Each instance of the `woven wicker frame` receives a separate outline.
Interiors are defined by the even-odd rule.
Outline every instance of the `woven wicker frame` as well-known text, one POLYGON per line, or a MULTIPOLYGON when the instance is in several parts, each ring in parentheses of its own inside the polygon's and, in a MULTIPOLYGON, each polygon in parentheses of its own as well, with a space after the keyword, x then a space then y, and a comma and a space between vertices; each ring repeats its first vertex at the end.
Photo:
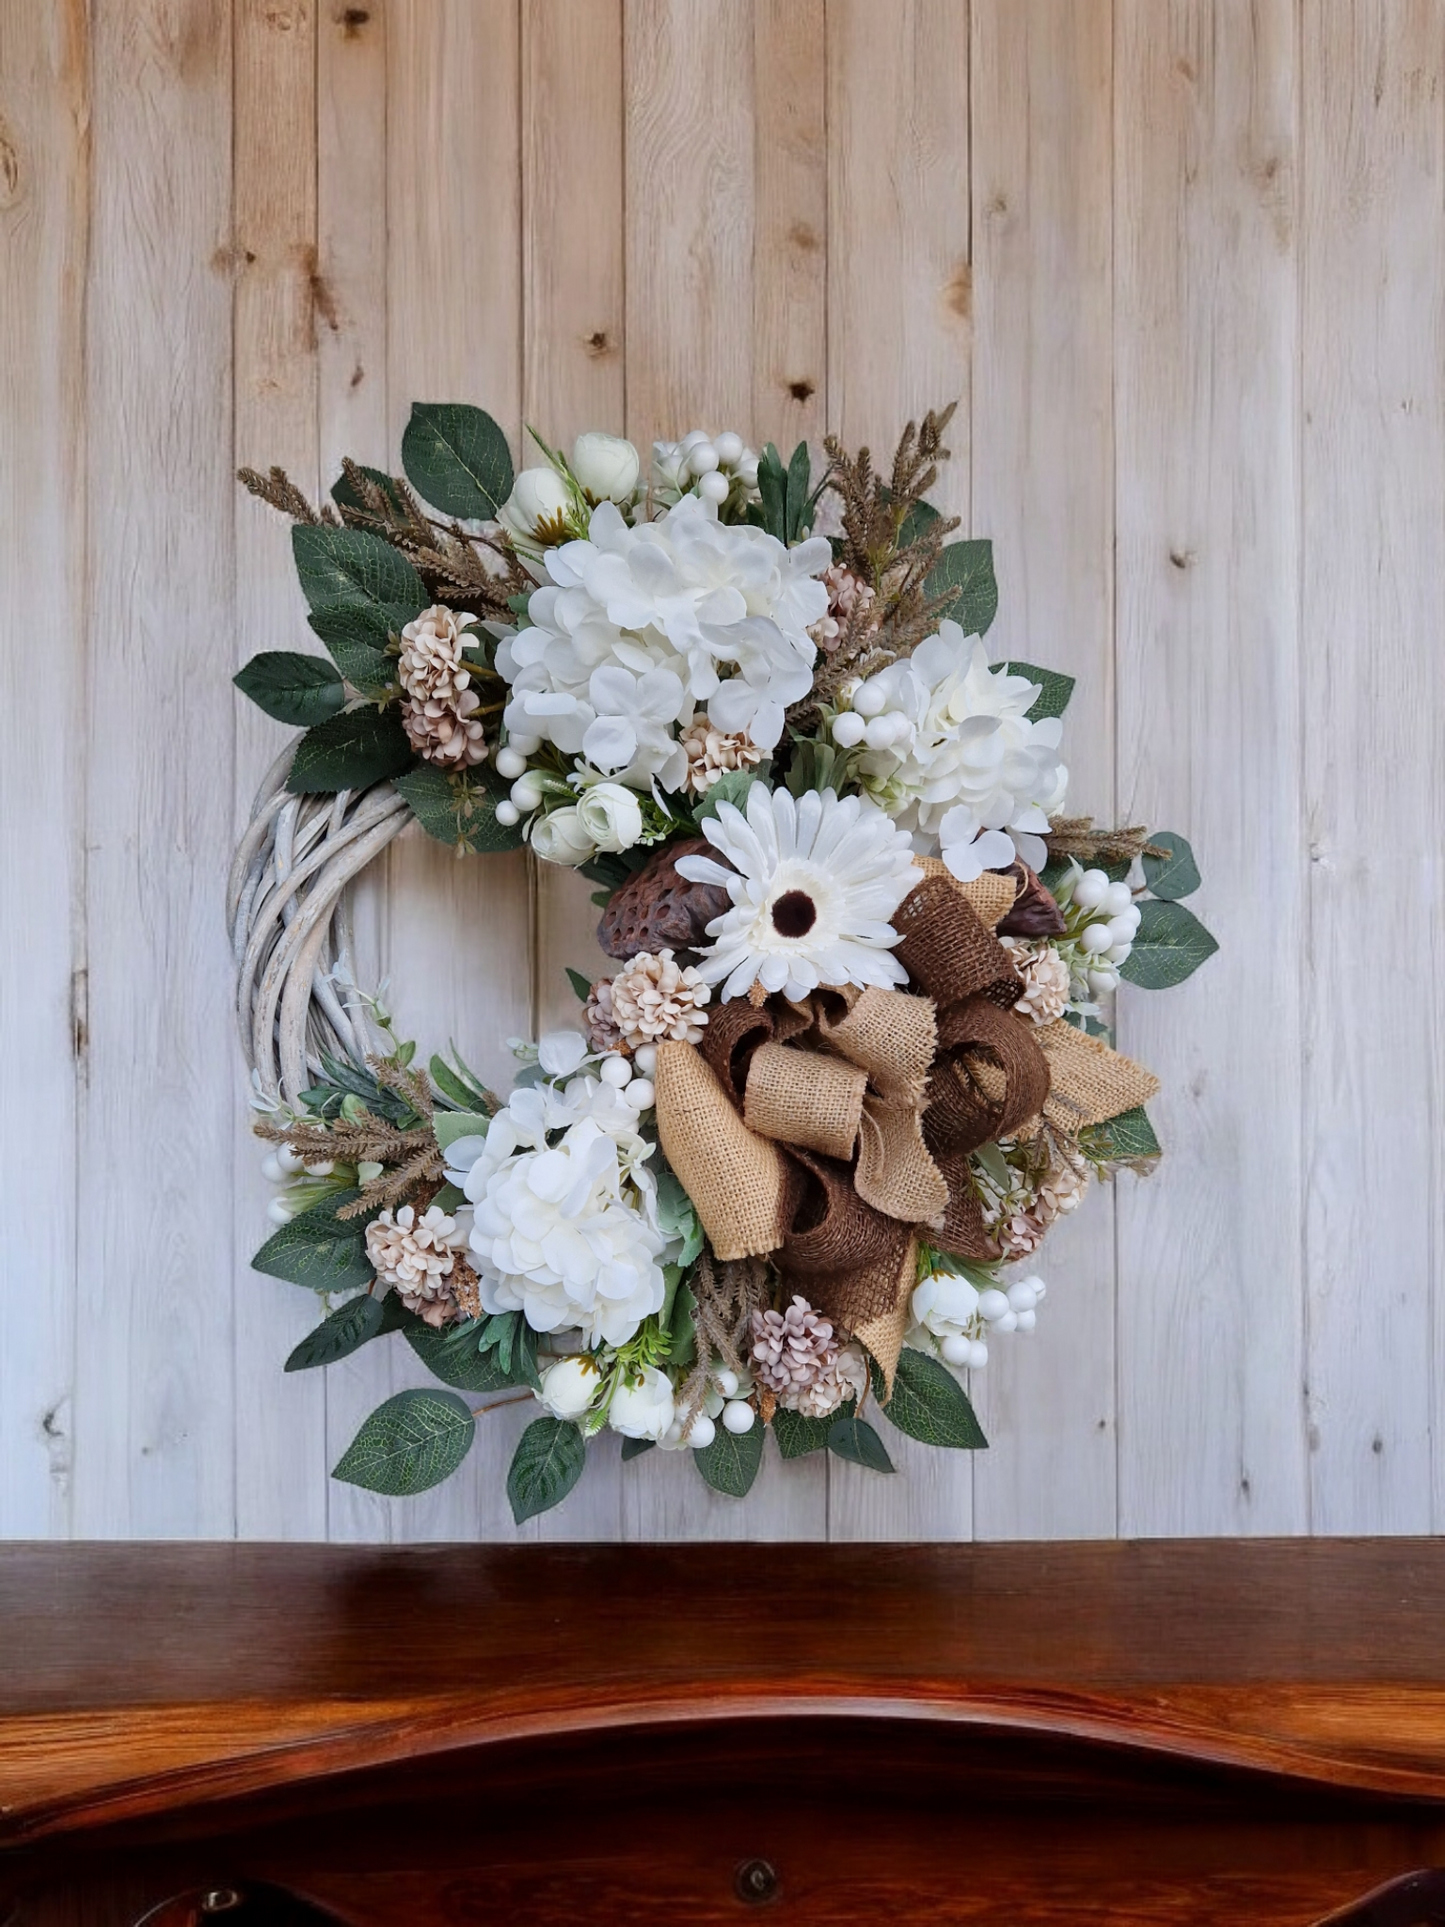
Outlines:
POLYGON ((226 914, 237 971, 236 1011, 242 1051, 261 1095, 295 1105, 319 1072, 323 1050, 360 1059, 385 1045, 360 1003, 345 1007, 330 977, 337 963, 353 955, 348 887, 412 819, 408 805, 389 782, 329 795, 294 795, 285 788, 296 746, 294 740, 265 774, 233 861, 227 887, 226 914))

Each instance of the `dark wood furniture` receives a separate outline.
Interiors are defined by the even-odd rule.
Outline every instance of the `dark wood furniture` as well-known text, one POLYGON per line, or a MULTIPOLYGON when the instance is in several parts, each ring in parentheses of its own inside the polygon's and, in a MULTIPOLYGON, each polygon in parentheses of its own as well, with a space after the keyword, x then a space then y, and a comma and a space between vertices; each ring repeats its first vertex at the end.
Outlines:
POLYGON ((1221 1923, 1303 1927, 1331 1915, 1380 1927, 1444 1921, 1445 1745, 1445 1541, 1112 1544, 952 1548, 765 1546, 372 1549, 141 1545, 0 1548, 0 1919, 31 1927, 201 1927, 213 1919, 237 1927, 432 1927, 746 1923, 1221 1923))

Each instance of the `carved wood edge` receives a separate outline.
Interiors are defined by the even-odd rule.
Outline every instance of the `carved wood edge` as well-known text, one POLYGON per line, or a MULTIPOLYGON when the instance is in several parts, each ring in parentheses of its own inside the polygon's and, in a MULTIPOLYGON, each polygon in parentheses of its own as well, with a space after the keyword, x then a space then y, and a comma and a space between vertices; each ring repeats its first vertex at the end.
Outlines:
POLYGON ((478 1746, 601 1733, 621 1728, 781 1718, 865 1717, 1030 1733, 1353 1791, 1445 1802, 1445 1688, 1238 1685, 1163 1689, 1133 1698, 1035 1688, 970 1690, 954 1680, 879 1683, 820 1679, 785 1688, 773 1682, 654 1686, 639 1680, 569 1698, 439 1697, 432 1701, 197 1705, 111 1710, 96 1714, 22 1716, 0 1721, 0 1849, 157 1814, 478 1746))

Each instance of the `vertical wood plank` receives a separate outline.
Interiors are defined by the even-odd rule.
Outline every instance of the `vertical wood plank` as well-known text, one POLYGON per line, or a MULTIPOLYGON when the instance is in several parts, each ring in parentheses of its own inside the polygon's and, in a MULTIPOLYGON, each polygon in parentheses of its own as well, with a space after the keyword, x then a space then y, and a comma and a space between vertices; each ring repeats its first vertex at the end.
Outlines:
MULTIPOLYGON (((621 434, 625 420, 624 339, 625 239, 623 157, 622 0, 524 0, 522 19, 523 176, 523 415, 555 446, 569 448, 576 435, 590 428, 621 434)), ((577 1025, 579 1006, 566 974, 569 967, 594 980, 613 968, 596 943, 597 908, 590 899, 596 885, 559 865, 537 864, 536 1004, 538 1032, 577 1025)))
MULTIPOLYGON (((575 435, 590 428, 620 433, 625 419, 623 332, 625 256, 621 0, 523 0, 521 54, 523 129, 522 197, 523 415, 554 445, 569 450, 575 435)), ((535 864, 537 914, 534 995, 538 1032, 579 1025, 581 1008, 565 972, 571 966, 592 981, 616 968, 596 944, 597 907, 590 901, 594 884, 563 866, 535 864)), ((525 1528, 528 1538, 619 1538, 623 1469, 614 1441, 604 1441, 590 1449, 584 1481, 562 1506, 525 1528)), ((516 1428, 537 1414, 523 1408, 507 1417, 516 1428)))
MULTIPOLYGON (((1032 661, 1077 677, 1064 735, 1073 809, 1109 819, 1114 809, 1112 326, 1112 4, 1103 0, 974 0, 972 50, 974 352, 973 356, 972 521, 974 532, 994 539, 1000 611, 987 640, 992 658, 1032 661)), ((1079 1213, 1059 1224, 1039 1258, 1051 1290, 1034 1339, 1000 1339, 971 1388, 994 1448, 974 1461, 976 1536, 1042 1538, 1112 1535, 1115 1526, 1114 1325, 1115 1255, 1112 1198, 1097 1190, 1079 1213)))
MULTIPOLYGON (((819 340, 817 312, 782 315, 786 289, 815 288, 819 195, 816 99, 821 40, 810 51, 805 36, 814 11, 797 8, 798 20, 736 0, 625 0, 628 434, 645 450, 654 438, 674 439, 691 427, 734 428, 752 441, 778 434, 785 415, 755 353, 753 321, 762 311, 779 318, 768 341, 777 358, 819 340), (756 116, 763 99, 779 105, 779 88, 796 83, 800 123, 784 137, 756 116), (793 225, 808 229, 808 243, 788 234, 793 225), (776 56, 778 67, 765 81, 760 70, 776 56)), ((770 1445, 756 1486, 744 1504, 707 1488, 684 1453, 652 1452, 623 1468, 624 1530, 628 1539, 822 1538, 825 1528, 825 1471, 815 1462, 785 1466, 770 1445)), ((790 425, 802 430, 810 419, 797 402, 790 425)), ((797 378, 822 385, 804 366, 797 378)))
MULTIPOLYGON (((325 0, 317 25, 317 172, 318 282, 317 295, 318 429, 321 486, 330 487, 345 455, 390 473, 399 466, 399 449, 390 438, 387 400, 387 189, 386 17, 378 0, 363 9, 325 0)), ((396 1375, 407 1359, 394 1337, 364 1348, 325 1372, 327 1438, 322 1472, 328 1474, 366 1417, 403 1379, 396 1375)), ((358 952, 352 963, 359 983, 375 989, 387 974, 387 859, 356 884, 352 910, 358 952)), ((395 1503, 326 1477, 328 1537, 343 1541, 386 1540, 398 1511, 395 1503)), ((299 591, 293 620, 302 621, 299 591)))
POLYGON ((75 1526, 80 1535, 229 1537, 235 1529, 231 1176, 234 1133, 231 966, 218 895, 231 849, 233 696, 223 673, 233 587, 231 419, 231 6, 211 0, 98 0, 91 6, 95 159, 86 349, 89 438, 87 632, 96 638, 88 687, 87 918, 91 961, 89 1078, 81 1108, 86 1238, 79 1282, 75 1526))
POLYGON ((1301 1382, 1302 1340, 1299 969, 1302 952, 1303 840, 1296 722, 1299 684, 1296 260, 1296 18, 1291 0, 1224 9, 1194 0, 1119 0, 1116 16, 1116 393, 1119 800, 1123 820, 1179 829, 1192 839, 1206 882, 1196 904, 1222 949, 1186 986, 1161 994, 1123 989, 1119 1015, 1120 1046, 1155 1068, 1164 1085, 1154 1110, 1166 1160, 1151 1180, 1118 1184, 1120 1523, 1125 1534, 1299 1532, 1306 1524, 1301 1382))
POLYGON ((0 705, 0 876, 16 920, 0 953, 0 1047, 8 1096, 0 1108, 0 1163, 24 1179, 25 1209, 14 1213, 0 1284, 0 1318, 8 1336, 0 1354, 0 1534, 29 1538, 64 1536, 69 1528, 77 1216, 76 1076, 84 1054, 81 767, 61 746, 80 743, 84 665, 84 346, 82 322, 89 193, 89 73, 85 6, 75 0, 64 7, 0 6, 0 340, 0 431, 7 456, 0 468, 0 705), (43 654, 43 709, 37 706, 36 652, 43 654))
MULTIPOLYGON (((413 400, 472 400, 487 408, 521 447, 519 0, 392 0, 387 9, 387 382, 390 447, 397 451, 413 400)), ((523 854, 459 858, 414 826, 392 847, 388 941, 398 1025, 428 1055, 453 1041, 481 1075, 505 1088, 514 1067, 504 1040, 531 1034, 531 891, 523 854)), ((392 1507, 392 1534, 402 1539, 513 1537, 503 1484, 510 1453, 507 1412, 484 1421, 469 1459, 456 1477, 427 1495, 392 1507)), ((403 1383, 427 1382, 419 1363, 393 1346, 394 1369, 403 1383)))
POLYGON ((1313 1529, 1330 1533, 1426 1531, 1443 1514, 1435 1404, 1442 1360, 1431 1292, 1438 1289, 1441 1044, 1437 967, 1442 907, 1439 725, 1445 702, 1440 642, 1445 569, 1440 541, 1445 514, 1445 258, 1442 254, 1442 183, 1445 179, 1445 11, 1436 0, 1348 5, 1311 8, 1304 38, 1305 185, 1302 359, 1304 510, 1303 632, 1312 654, 1302 685, 1309 861, 1306 959, 1308 1372, 1313 1529), (1401 995, 1382 989, 1385 954, 1419 961, 1401 995))
MULTIPOLYGON (((850 448, 865 443, 886 461, 906 420, 957 397, 960 405, 947 439, 954 453, 933 496, 940 509, 969 521, 970 372, 972 295, 969 126, 969 7, 960 0, 901 0, 889 9, 889 32, 880 33, 878 9, 866 0, 828 0, 827 19, 829 199, 828 232, 828 425, 850 448)), ((830 1468, 829 1535, 835 1539, 967 1539, 972 1523, 971 1472, 966 1457, 917 1445, 884 1425, 899 1475, 889 1480, 836 1462, 830 1468)))
POLYGON ((826 427, 827 285, 827 226, 826 25, 824 0, 754 0, 755 154, 753 416, 758 441, 771 440, 787 455, 800 439, 819 445, 826 427))
MULTIPOLYGON (((318 482, 316 356, 318 268, 316 246, 316 0, 236 0, 234 48, 235 460, 262 470, 277 462, 313 497, 318 482)), ((261 1146, 238 1107, 235 1159, 237 1412, 266 1412, 265 1425, 242 1425, 237 1450, 237 1529, 239 1536, 266 1539, 326 1537, 325 1384, 321 1373, 283 1374, 281 1365, 292 1347, 318 1318, 315 1294, 251 1272, 248 1260, 268 1229, 263 1211, 271 1190, 260 1175, 261 1146)), ((236 587, 236 667, 260 649, 309 648, 304 638, 287 521, 237 489, 235 493, 236 587)), ((243 828, 254 790, 278 750, 278 727, 237 697, 235 830, 243 828)))

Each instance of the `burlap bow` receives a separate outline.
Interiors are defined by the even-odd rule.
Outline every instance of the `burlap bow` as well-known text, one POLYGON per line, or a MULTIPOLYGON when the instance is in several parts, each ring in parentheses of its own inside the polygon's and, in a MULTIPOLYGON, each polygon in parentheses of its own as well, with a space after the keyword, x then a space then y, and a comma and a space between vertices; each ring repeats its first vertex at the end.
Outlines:
POLYGON ((730 1001, 713 1012, 701 1045, 659 1045, 655 1079, 660 1142, 721 1260, 770 1255, 784 1280, 868 1346, 890 1381, 906 1325, 920 1233, 940 1250, 986 1262, 999 1256, 969 1175, 969 1154, 988 1141, 1038 1131, 1041 1119, 1069 1134, 1138 1103, 1156 1087, 1147 1073, 1065 1024, 1037 1027, 1012 1012, 1021 984, 992 928, 1013 905, 1019 880, 991 873, 965 886, 933 864, 895 915, 898 955, 914 989, 820 990, 802 1003, 730 1001))

